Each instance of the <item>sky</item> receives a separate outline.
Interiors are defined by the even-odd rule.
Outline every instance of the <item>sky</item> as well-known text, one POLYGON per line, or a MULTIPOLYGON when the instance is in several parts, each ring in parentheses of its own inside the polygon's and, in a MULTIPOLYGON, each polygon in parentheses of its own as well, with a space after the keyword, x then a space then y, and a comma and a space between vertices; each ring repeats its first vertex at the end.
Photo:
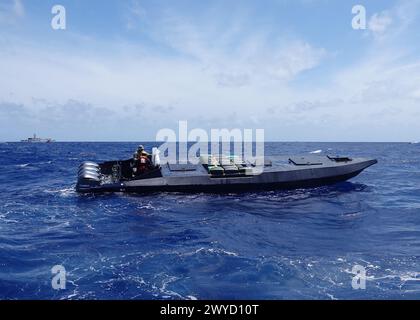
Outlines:
POLYGON ((178 129, 178 121, 188 120, 188 128, 264 129, 267 141, 420 141, 420 0, 349 1, 345 0, 265 0, 259 1, 129 0, 125 1, 73 0, 0 0, 0 141, 16 141, 35 134, 63 141, 153 141, 161 128, 178 129), (66 30, 54 30, 51 26, 52 6, 61 4, 66 10, 66 30), (352 7, 362 4, 366 11, 366 29, 354 29, 352 7))

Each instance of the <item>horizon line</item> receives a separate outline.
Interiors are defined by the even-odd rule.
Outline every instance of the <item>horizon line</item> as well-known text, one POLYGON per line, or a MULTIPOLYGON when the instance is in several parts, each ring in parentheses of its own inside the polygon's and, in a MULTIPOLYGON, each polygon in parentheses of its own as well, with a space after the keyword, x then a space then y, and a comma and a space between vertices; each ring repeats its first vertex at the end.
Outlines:
MULTIPOLYGON (((16 140, 17 141, 0 141, 0 143, 16 143, 39 144, 43 144, 66 143, 165 143, 166 141, 140 140, 55 140, 51 142, 41 142, 41 143, 16 140)), ((414 141, 332 141, 310 140, 269 140, 262 143, 403 143, 416 144, 420 142, 414 141)), ((190 143, 196 143, 199 141, 181 141, 177 140, 175 143, 185 142, 190 143)), ((232 142, 230 141, 219 141, 219 143, 228 142, 232 142)), ((207 141, 207 143, 212 143, 211 141, 207 141)), ((252 143, 256 143, 256 141, 252 141, 252 143)))

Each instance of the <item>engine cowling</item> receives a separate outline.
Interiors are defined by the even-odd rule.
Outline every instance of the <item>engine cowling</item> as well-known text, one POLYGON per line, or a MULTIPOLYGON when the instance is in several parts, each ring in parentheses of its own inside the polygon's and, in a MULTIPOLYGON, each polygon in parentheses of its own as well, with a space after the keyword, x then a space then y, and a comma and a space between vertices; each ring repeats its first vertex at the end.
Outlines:
POLYGON ((100 167, 97 163, 91 162, 84 162, 79 166, 78 171, 78 179, 76 189, 79 191, 83 191, 83 189, 87 189, 100 185, 101 179, 101 172, 100 167))

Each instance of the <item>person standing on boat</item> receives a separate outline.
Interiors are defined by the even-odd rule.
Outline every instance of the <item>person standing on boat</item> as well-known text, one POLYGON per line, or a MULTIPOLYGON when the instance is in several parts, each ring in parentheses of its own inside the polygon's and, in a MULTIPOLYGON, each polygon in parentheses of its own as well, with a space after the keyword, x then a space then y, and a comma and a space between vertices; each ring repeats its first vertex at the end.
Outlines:
POLYGON ((141 155, 142 156, 150 157, 150 154, 146 152, 143 145, 139 145, 137 151, 137 155, 139 159, 141 155))
POLYGON ((140 175, 146 173, 151 167, 151 165, 150 154, 145 151, 143 145, 139 145, 139 146, 136 153, 137 166, 136 166, 134 171, 136 175, 140 175))

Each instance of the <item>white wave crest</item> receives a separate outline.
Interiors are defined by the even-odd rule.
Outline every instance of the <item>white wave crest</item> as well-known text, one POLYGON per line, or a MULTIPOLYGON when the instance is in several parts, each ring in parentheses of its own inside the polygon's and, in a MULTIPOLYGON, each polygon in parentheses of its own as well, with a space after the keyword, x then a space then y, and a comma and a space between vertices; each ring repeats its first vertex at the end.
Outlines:
POLYGON ((30 165, 31 164, 27 163, 25 164, 21 164, 17 165, 17 167, 22 168, 24 168, 30 165))

